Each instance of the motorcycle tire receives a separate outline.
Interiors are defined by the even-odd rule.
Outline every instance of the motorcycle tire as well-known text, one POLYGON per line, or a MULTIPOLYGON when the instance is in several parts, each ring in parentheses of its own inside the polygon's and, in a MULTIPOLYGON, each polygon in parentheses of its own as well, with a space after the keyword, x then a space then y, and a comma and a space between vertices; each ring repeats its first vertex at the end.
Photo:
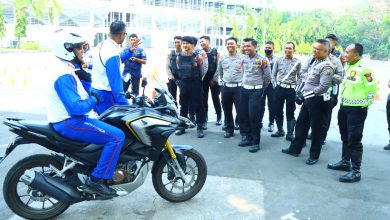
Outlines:
MULTIPOLYGON (((167 173, 166 177, 169 176, 168 173, 164 172, 164 168, 168 165, 165 159, 160 160, 156 166, 156 172, 152 176, 153 185, 157 193, 164 199, 171 202, 181 202, 186 201, 194 197, 203 187, 206 180, 207 174, 207 166, 205 161, 202 155, 194 149, 189 150, 183 153, 185 158, 190 158, 195 162, 198 169, 197 178, 194 180, 195 182, 189 191, 181 193, 173 193, 172 190, 167 189, 166 186, 167 184, 163 182, 164 173, 167 173)), ((187 163, 186 169, 188 172, 189 167, 187 163)), ((173 189, 173 184, 172 187, 173 189)))
MULTIPOLYGON (((8 172, 4 180, 3 189, 3 193, 4 199, 9 208, 16 214, 23 218, 30 219, 50 219, 63 213, 71 204, 58 201, 54 204, 51 200, 45 200, 43 203, 43 209, 41 210, 28 206, 31 199, 35 202, 33 197, 27 193, 25 197, 30 197, 26 205, 21 199, 22 197, 17 193, 18 184, 23 184, 22 187, 26 187, 30 190, 30 194, 32 194, 33 189, 25 184, 19 180, 26 170, 37 168, 42 168, 43 171, 45 167, 49 167, 50 164, 61 171, 63 165, 52 156, 43 154, 40 154, 27 157, 21 160, 14 165, 8 172), (53 204, 52 206, 46 209, 44 207, 45 202, 50 201, 46 204, 53 204)), ((46 195, 40 195, 40 199, 46 195)), ((35 191, 35 194, 39 194, 40 192, 35 191)))

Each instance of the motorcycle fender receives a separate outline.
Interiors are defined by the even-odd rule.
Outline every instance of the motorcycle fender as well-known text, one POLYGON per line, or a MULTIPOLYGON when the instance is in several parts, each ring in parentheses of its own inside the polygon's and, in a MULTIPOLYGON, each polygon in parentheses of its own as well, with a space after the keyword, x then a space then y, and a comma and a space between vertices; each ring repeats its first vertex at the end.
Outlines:
POLYGON ((24 144, 26 144, 33 143, 20 136, 16 136, 13 142, 12 142, 7 146, 6 151, 4 156, 0 156, 0 165, 8 155, 18 146, 24 144))
MULTIPOLYGON (((180 164, 185 164, 184 156, 184 152, 193 149, 193 147, 188 145, 172 145, 172 147, 175 153, 180 164)), ((164 148, 159 156, 159 158, 153 163, 152 170, 151 169, 152 174, 155 173, 156 169, 156 165, 162 160, 166 159, 171 158, 171 157, 168 150, 165 148, 164 148)))

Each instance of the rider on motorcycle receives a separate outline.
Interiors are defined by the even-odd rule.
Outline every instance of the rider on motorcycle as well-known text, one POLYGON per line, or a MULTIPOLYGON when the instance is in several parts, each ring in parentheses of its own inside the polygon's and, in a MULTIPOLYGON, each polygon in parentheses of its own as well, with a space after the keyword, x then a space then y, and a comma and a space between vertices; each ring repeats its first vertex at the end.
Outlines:
POLYGON ((63 31, 58 31, 59 39, 55 40, 53 47, 54 54, 58 59, 56 63, 56 70, 49 93, 48 108, 48 120, 56 131, 64 137, 74 140, 100 145, 105 145, 96 167, 90 175, 90 177, 85 183, 90 189, 103 196, 115 196, 117 191, 107 186, 106 181, 112 178, 124 140, 124 133, 119 129, 103 122, 98 120, 89 118, 88 114, 100 101, 100 97, 92 92, 90 96, 85 90, 75 72, 75 65, 81 63, 83 52, 83 45, 85 42, 83 38, 76 34, 63 31))

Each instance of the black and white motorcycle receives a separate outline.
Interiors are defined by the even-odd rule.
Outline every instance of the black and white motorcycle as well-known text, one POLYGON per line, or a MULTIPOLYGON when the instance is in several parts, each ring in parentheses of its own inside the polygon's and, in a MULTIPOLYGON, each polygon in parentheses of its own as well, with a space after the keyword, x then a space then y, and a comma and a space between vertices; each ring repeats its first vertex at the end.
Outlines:
MULTIPOLYGON (((151 170, 153 185, 157 193, 163 198, 172 202, 181 202, 191 199, 202 189, 207 177, 207 167, 203 156, 189 145, 171 145, 169 137, 177 129, 187 128, 192 124, 189 120, 178 115, 178 110, 170 93, 160 87, 155 89, 156 95, 153 101, 144 95, 136 97, 127 94, 128 98, 134 98, 134 104, 129 106, 113 106, 99 117, 99 120, 119 128, 125 133, 125 141, 116 168, 113 178, 108 184, 117 191, 117 196, 125 196, 133 191, 143 184, 148 174, 150 165, 153 164, 151 170)), ((10 130, 17 135, 13 142, 8 145, 4 158, 0 158, 0 163, 19 145, 35 143, 54 152, 50 155, 46 154, 38 154, 27 157, 17 162, 9 171, 4 179, 3 192, 5 201, 10 209, 19 216, 30 219, 48 219, 59 215, 67 209, 70 205, 84 201, 112 199, 97 194, 85 187, 84 182, 96 165, 104 146, 73 141, 62 137, 56 133, 47 121, 32 121, 10 118, 3 122, 10 130)), ((141 84, 145 92, 146 79, 141 84)))

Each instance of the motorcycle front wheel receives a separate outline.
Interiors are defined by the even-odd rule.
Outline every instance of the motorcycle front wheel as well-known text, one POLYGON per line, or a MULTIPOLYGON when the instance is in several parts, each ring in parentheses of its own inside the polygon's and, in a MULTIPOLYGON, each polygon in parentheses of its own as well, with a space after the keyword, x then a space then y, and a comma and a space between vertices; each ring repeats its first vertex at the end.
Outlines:
POLYGON ((62 164, 57 161, 53 156, 40 154, 42 155, 35 155, 25 158, 17 163, 10 169, 5 178, 3 186, 3 191, 4 199, 9 208, 16 214, 24 218, 31 219, 50 219, 61 214, 69 207, 70 203, 64 203, 54 199, 31 187, 23 183, 20 178, 26 170, 33 170, 41 173, 45 175, 54 176, 55 173, 50 166, 51 165, 57 169, 62 170, 62 164))
POLYGON ((184 152, 184 158, 185 164, 180 164, 185 174, 186 181, 183 181, 181 177, 176 175, 172 167, 172 160, 167 161, 164 159, 160 160, 156 166, 156 172, 152 176, 153 185, 157 193, 163 198, 171 202, 181 202, 186 201, 194 197, 202 188, 206 180, 207 174, 207 168, 206 163, 204 159, 201 154, 194 149, 184 152))

